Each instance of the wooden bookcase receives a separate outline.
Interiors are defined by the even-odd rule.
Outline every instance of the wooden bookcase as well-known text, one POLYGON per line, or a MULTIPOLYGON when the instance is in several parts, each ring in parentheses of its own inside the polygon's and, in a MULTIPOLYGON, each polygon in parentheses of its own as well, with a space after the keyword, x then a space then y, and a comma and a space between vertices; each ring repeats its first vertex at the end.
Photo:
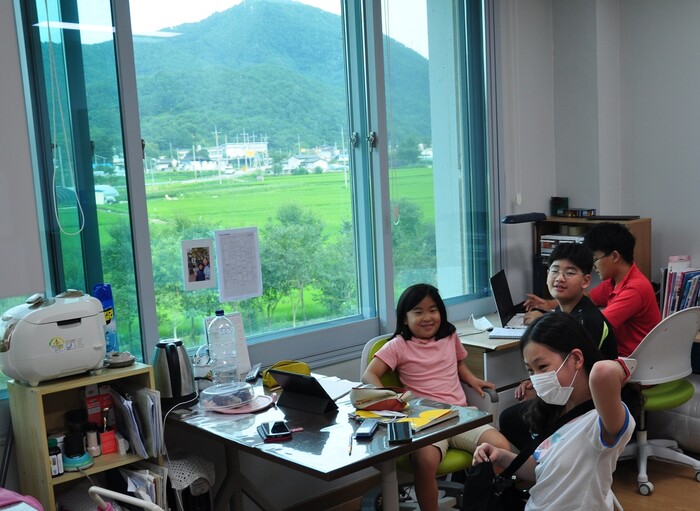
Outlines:
MULTIPOLYGON (((155 388, 153 372, 151 365, 136 363, 126 368, 104 369, 100 373, 63 378, 42 383, 35 387, 14 381, 8 382, 8 388, 14 438, 17 451, 16 455, 21 491, 38 499, 46 511, 56 511, 55 491, 62 485, 69 487, 69 483, 84 478, 81 472, 65 472, 62 476, 52 477, 48 451, 47 434, 65 429, 64 415, 66 411, 85 407, 83 388, 91 384, 115 384, 124 383, 149 388, 155 388)), ((97 474, 107 470, 142 460, 140 456, 132 454, 122 455, 115 453, 102 455, 94 459, 94 465, 82 471, 89 475, 97 474)))
MULTIPOLYGON (((549 234, 582 235, 597 224, 610 220, 589 220, 585 218, 557 217, 549 216, 547 219, 533 223, 533 249, 534 253, 533 262, 533 293, 549 298, 546 283, 546 265, 543 261, 540 251, 540 236, 549 234)), ((633 220, 616 221, 626 226, 636 239, 634 258, 636 264, 643 273, 651 280, 651 218, 641 218, 633 220)))

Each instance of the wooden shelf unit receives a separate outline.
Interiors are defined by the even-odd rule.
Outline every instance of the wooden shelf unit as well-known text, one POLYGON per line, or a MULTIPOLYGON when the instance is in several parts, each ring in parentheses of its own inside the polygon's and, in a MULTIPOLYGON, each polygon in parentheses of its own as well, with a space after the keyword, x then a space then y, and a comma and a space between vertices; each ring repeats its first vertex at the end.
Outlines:
MULTIPOLYGON (((569 217, 558 217, 550 216, 545 220, 534 222, 533 227, 533 249, 534 253, 533 276, 533 293, 550 298, 546 284, 546 263, 542 262, 540 250, 540 239, 542 235, 553 234, 563 234, 582 235, 596 225, 611 220, 589 220, 585 218, 569 217)), ((641 218, 633 220, 623 220, 616 222, 626 226, 636 239, 634 258, 636 264, 643 273, 651 280, 651 218, 641 218)))
MULTIPOLYGON (((89 374, 53 380, 42 383, 35 387, 14 381, 8 382, 8 388, 14 438, 17 451, 16 455, 21 491, 38 499, 46 511, 56 511, 55 491, 59 486, 85 477, 82 472, 65 472, 62 476, 52 477, 49 458, 47 439, 48 434, 65 429, 64 415, 66 411, 86 407, 82 391, 88 384, 113 384, 126 383, 142 387, 155 388, 153 372, 151 365, 136 363, 126 368, 104 369, 98 374, 89 374)), ((131 454, 121 455, 117 453, 102 455, 94 459, 94 465, 82 471, 88 475, 96 474, 141 460, 140 456, 131 454)))

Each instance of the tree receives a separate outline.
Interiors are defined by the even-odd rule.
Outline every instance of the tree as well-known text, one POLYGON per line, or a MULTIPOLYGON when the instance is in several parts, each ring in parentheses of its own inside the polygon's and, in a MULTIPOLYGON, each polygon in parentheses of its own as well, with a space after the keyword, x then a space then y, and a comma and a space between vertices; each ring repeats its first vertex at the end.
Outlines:
POLYGON ((290 203, 280 206, 274 218, 262 230, 261 239, 261 264, 265 291, 264 298, 267 304, 268 320, 283 297, 288 295, 292 306, 292 325, 296 326, 297 313, 300 308, 302 317, 305 322, 304 296, 305 288, 316 280, 320 266, 322 250, 325 238, 323 232, 325 224, 311 212, 303 210, 299 205, 290 203))
POLYGON ((323 244, 323 255, 321 259, 321 270, 318 276, 316 286, 321 297, 317 300, 327 306, 329 314, 336 317, 356 312, 357 304, 356 271, 356 259, 352 225, 350 221, 344 220, 341 226, 340 234, 334 241, 323 244))
POLYGON ((399 212, 398 221, 392 228, 392 241, 396 291, 400 292, 407 287, 417 282, 436 283, 436 253, 435 228, 433 224, 423 221, 421 209, 418 204, 408 199, 403 198, 398 200, 395 206, 399 212))

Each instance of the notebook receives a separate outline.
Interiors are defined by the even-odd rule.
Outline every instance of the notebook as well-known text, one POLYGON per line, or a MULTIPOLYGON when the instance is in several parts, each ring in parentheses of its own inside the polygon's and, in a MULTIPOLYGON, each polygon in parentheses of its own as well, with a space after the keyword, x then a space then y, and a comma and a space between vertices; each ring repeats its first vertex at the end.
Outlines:
POLYGON ((495 327, 489 334, 489 338, 494 339, 520 339, 526 328, 511 328, 495 327))
POLYGON ((525 326, 523 322, 524 312, 524 302, 520 302, 516 306, 513 302, 511 293, 507 279, 504 270, 501 270, 490 278, 491 287, 502 326, 506 328, 522 328, 525 326))

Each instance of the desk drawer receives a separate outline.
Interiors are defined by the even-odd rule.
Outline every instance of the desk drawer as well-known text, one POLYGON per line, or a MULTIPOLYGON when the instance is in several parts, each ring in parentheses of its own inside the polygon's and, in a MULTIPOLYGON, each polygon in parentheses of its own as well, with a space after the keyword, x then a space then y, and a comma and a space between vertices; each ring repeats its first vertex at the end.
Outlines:
POLYGON ((484 378, 489 381, 495 384, 497 390, 514 385, 529 377, 524 365, 519 349, 503 349, 505 350, 487 351, 483 353, 484 373, 484 378))

